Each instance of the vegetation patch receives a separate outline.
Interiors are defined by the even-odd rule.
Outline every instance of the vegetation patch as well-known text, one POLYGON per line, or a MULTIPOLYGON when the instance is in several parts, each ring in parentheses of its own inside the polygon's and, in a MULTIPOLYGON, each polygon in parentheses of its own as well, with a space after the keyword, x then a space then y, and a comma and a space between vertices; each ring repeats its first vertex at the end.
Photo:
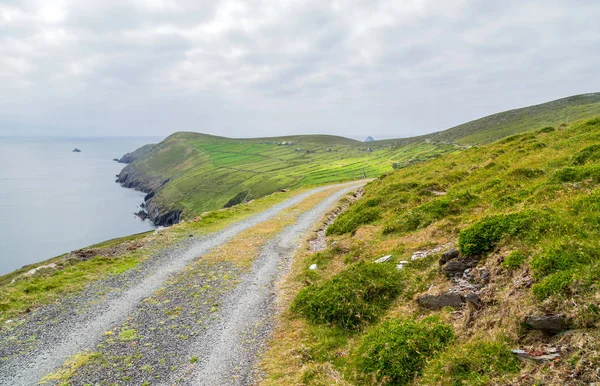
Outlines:
POLYGON ((511 269, 516 269, 520 268, 525 261, 526 257, 524 253, 520 251, 516 250, 510 253, 504 260, 502 264, 505 267, 511 269))
POLYGON ((381 211, 377 206, 378 205, 368 201, 363 205, 357 205, 351 209, 341 214, 326 230, 327 235, 339 235, 355 231, 359 226, 371 223, 379 219, 381 211))
POLYGON ((355 364, 361 384, 377 384, 406 385, 411 383, 422 370, 429 359, 439 352, 445 349, 455 336, 452 327, 441 322, 436 318, 427 318, 421 321, 406 319, 393 319, 385 322, 369 331, 361 341, 355 352, 355 364))
POLYGON ((591 264, 598 256, 599 252, 589 247, 578 243, 566 242, 549 248, 545 251, 534 256, 530 263, 535 278, 542 278, 559 271, 566 271, 580 265, 591 264))
POLYGON ((400 293, 402 288, 401 275, 392 264, 379 264, 359 262, 320 285, 312 285, 300 291, 292 304, 292 310, 302 314, 313 323, 322 323, 346 329, 357 329, 373 322, 379 317, 400 293))
POLYGON ((453 345, 438 357, 429 363, 420 380, 421 384, 434 385, 477 385, 506 384, 500 380, 504 376, 514 374, 520 370, 520 363, 516 356, 510 352, 505 343, 496 341, 486 341, 481 340, 461 345, 453 345))
POLYGON ((517 236, 526 231, 531 233, 536 228, 537 231, 541 231, 545 228, 539 220, 548 217, 543 213, 531 210, 506 214, 498 214, 485 217, 460 232, 458 245, 461 251, 465 256, 480 256, 489 252, 506 236, 517 236))

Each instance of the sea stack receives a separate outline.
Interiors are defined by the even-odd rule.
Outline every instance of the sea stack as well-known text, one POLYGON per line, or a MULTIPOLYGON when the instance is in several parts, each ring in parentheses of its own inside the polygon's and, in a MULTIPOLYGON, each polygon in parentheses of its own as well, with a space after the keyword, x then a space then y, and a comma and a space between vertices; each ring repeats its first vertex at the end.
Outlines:
POLYGON ((76 148, 72 150, 72 152, 76 152, 77 153, 81 152, 81 150, 77 148, 76 148))

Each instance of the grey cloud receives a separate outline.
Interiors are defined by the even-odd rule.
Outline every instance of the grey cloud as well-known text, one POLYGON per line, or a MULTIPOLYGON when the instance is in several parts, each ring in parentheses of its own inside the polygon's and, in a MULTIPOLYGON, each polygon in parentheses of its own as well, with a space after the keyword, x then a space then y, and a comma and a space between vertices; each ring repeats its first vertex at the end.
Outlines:
POLYGON ((194 130, 233 136, 290 134, 301 132, 323 132, 346 135, 386 137, 414 135, 441 129, 497 111, 545 101, 577 93, 598 91, 600 28, 595 16, 600 14, 600 3, 593 0, 540 0, 492 2, 460 0, 443 1, 423 0, 318 1, 218 0, 205 1, 163 0, 89 0, 4 0, 0 8, 0 135, 28 134, 59 135, 167 135, 176 130, 194 130))

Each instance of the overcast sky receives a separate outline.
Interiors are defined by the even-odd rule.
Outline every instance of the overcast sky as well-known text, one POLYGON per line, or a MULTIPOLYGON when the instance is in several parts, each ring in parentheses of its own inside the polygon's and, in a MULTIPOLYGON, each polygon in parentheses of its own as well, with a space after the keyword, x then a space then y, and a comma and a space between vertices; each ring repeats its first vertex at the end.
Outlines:
POLYGON ((230 136, 256 136, 307 133, 327 133, 358 137, 402 137, 436 131, 492 113, 582 93, 600 91, 600 1, 507 0, 499 1, 425 0, 367 1, 213 0, 0 0, 0 135, 68 135, 87 136, 110 135, 167 135, 175 131, 186 130, 230 136))

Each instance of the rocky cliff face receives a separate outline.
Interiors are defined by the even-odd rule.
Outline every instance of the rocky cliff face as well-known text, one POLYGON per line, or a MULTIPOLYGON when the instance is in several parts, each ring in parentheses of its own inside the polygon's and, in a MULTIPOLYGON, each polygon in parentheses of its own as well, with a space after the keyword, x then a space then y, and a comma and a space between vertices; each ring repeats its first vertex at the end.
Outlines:
POLYGON ((149 144, 141 147, 132 152, 127 153, 117 160, 118 162, 123 163, 129 164, 140 158, 144 158, 149 156, 159 149, 159 145, 155 144, 149 144))
POLYGON ((164 185, 168 183, 170 179, 163 180, 161 178, 149 175, 138 169, 133 161, 140 158, 149 155, 148 151, 153 151, 152 149, 156 149, 156 145, 147 145, 131 153, 126 154, 121 158, 120 162, 128 161, 133 162, 123 168, 117 176, 116 182, 125 188, 129 188, 147 193, 141 206, 145 209, 145 215, 139 212, 135 214, 142 218, 147 218, 158 226, 169 226, 179 222, 182 211, 181 209, 169 208, 155 202, 155 196, 164 185), (146 147, 146 153, 139 151, 146 147), (152 146, 151 150, 150 149, 148 146, 152 146))

